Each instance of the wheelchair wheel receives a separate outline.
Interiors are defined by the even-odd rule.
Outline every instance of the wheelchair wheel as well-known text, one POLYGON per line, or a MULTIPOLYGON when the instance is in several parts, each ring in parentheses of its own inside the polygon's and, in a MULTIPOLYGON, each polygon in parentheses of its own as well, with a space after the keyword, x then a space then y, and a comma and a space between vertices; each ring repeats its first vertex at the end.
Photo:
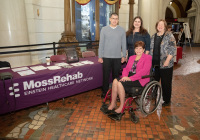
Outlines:
POLYGON ((147 85, 144 89, 141 96, 140 101, 140 108, 141 112, 147 115, 153 113, 157 108, 161 100, 162 90, 160 83, 156 81, 151 81, 151 82, 147 84, 147 85))

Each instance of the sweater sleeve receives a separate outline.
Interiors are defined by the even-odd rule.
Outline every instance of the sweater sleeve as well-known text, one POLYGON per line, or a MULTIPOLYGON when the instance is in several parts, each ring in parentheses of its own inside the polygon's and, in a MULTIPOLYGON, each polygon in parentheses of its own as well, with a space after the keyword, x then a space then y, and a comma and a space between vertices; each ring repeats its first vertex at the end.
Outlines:
POLYGON ((126 57, 126 52, 127 48, 126 37, 125 30, 122 36, 122 49, 123 57, 127 58, 126 57))
POLYGON ((139 70, 138 71, 136 67, 136 75, 135 73, 132 77, 131 75, 130 78, 133 82, 134 81, 142 79, 142 76, 144 76, 149 73, 152 65, 152 57, 150 55, 146 55, 146 59, 144 61, 143 68, 139 70))
POLYGON ((170 55, 175 56, 176 49, 175 45, 176 47, 176 41, 172 33, 169 34, 170 36, 169 42, 168 49, 167 53, 170 55))
POLYGON ((104 49, 105 45, 103 44, 105 43, 104 36, 104 28, 102 28, 100 35, 99 48, 98 53, 98 57, 101 58, 103 57, 104 49))

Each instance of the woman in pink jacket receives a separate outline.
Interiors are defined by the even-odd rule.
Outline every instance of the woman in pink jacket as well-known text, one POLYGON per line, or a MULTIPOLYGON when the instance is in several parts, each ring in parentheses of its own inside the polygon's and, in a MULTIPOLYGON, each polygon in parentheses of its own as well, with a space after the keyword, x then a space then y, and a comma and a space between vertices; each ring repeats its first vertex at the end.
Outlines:
POLYGON ((142 79, 142 76, 149 75, 152 64, 152 58, 150 55, 144 54, 145 49, 145 45, 144 42, 140 41, 138 41, 137 43, 136 41, 134 48, 136 55, 134 55, 130 57, 126 67, 123 70, 122 74, 122 78, 115 79, 113 80, 112 89, 112 99, 111 103, 108 108, 104 108, 103 111, 104 113, 109 115, 110 118, 116 120, 120 120, 122 115, 121 113, 123 106, 125 102, 125 91, 127 92, 133 87, 142 87, 150 81, 150 78, 148 78, 142 79), (119 95, 120 101, 120 106, 116 109, 115 110, 116 104, 117 95, 119 95))

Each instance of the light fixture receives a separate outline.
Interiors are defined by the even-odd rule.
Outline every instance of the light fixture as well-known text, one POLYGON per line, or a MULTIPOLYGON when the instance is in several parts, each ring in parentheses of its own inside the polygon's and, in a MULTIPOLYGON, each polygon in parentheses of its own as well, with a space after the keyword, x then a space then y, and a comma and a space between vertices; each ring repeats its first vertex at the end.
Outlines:
POLYGON ((170 5, 172 5, 172 2, 170 2, 170 5))

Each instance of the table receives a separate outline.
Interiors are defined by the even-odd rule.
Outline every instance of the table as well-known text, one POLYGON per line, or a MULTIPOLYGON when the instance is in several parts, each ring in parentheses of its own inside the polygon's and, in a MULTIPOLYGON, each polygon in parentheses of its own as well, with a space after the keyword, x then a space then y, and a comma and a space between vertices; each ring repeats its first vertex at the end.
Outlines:
POLYGON ((177 46, 176 60, 175 64, 176 63, 178 63, 179 59, 182 59, 182 52, 183 48, 179 46, 177 46))
MULTIPOLYGON (((13 111, 22 109, 36 105, 48 102, 70 96, 102 86, 102 80, 103 76, 102 71, 102 64, 98 63, 98 57, 92 57, 88 58, 83 58, 79 61, 88 60, 94 62, 94 64, 88 64, 81 66, 69 68, 64 68, 56 70, 49 70, 47 69, 39 71, 32 75, 25 76, 21 76, 16 72, 14 72, 10 69, 0 70, 0 72, 9 72, 13 74, 13 80, 5 80, 5 90, 4 87, 3 81, 0 80, 0 114, 4 114, 13 111), (12 88, 12 82, 14 89, 14 94, 12 88)), ((52 62, 51 65, 55 65, 52 62)), ((47 66, 45 63, 43 66, 47 66)))

